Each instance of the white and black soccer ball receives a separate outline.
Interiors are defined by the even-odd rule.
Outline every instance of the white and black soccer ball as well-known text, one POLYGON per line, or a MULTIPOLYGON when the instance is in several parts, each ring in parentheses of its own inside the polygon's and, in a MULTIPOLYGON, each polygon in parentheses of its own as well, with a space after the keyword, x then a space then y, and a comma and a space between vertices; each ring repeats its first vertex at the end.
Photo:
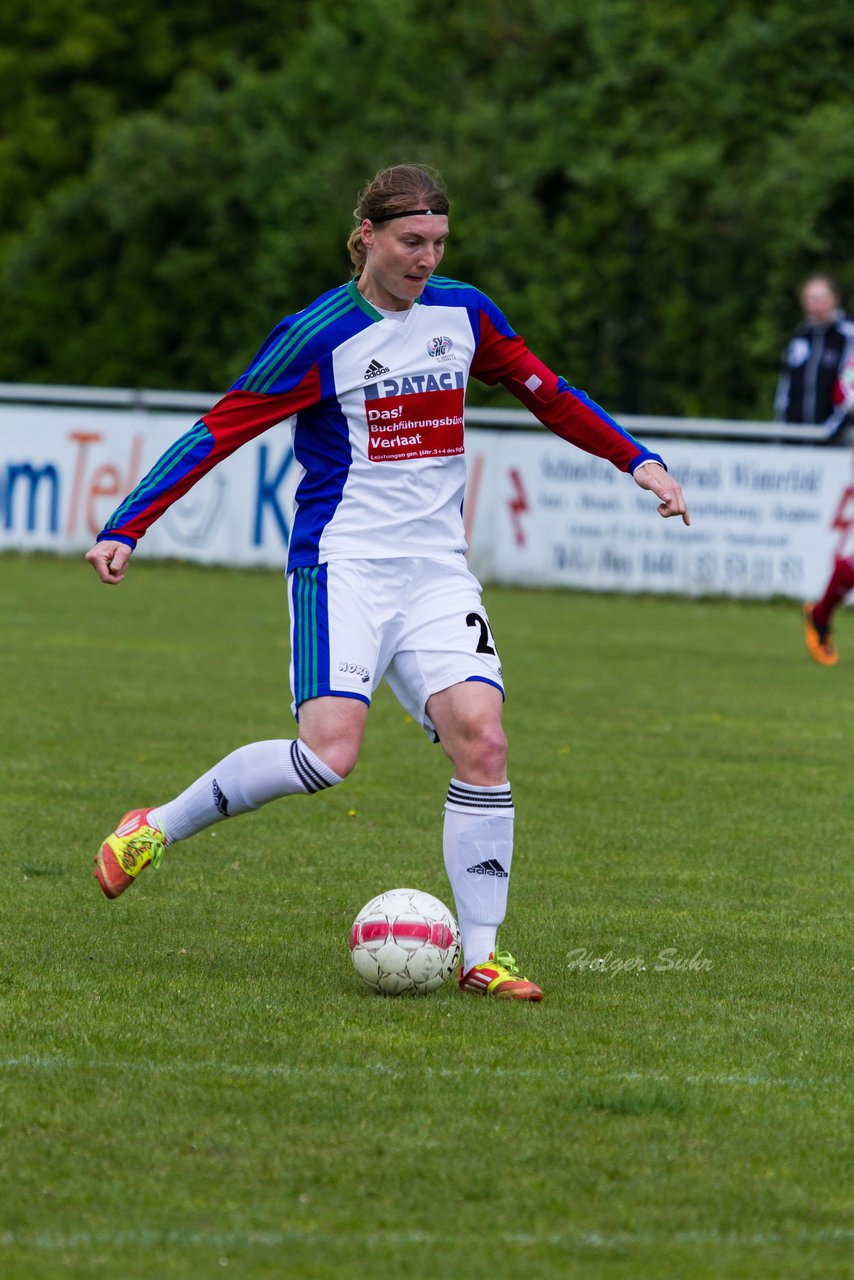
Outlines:
POLYGON ((431 894, 413 889, 402 888, 388 891, 370 900, 358 914, 351 928, 349 942, 351 958, 358 975, 378 992, 388 995, 425 994, 438 989, 450 978, 457 966, 460 956, 460 934, 454 916, 443 903, 431 894))

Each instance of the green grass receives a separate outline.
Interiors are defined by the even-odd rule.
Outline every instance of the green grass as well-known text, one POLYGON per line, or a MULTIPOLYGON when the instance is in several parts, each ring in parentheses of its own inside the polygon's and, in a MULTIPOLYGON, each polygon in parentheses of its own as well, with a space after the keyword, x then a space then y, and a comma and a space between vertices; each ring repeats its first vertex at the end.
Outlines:
POLYGON ((424 1277, 582 1277, 586 1280, 849 1277, 854 1236, 851 1214, 850 928, 854 626, 840 619, 841 665, 819 669, 804 656, 797 606, 489 590, 486 597, 505 667, 518 850, 504 941, 547 991, 539 1008, 461 998, 451 986, 424 1000, 378 999, 352 973, 345 939, 355 911, 378 890, 411 883, 451 900, 440 857, 441 810, 450 767, 384 690, 374 703, 361 764, 343 788, 290 800, 206 831, 173 851, 122 900, 108 904, 89 875, 95 846, 126 807, 167 798, 240 742, 290 734, 286 605, 281 576, 138 563, 121 589, 103 589, 83 562, 0 556, 2 712, 0 1051, 0 1274, 7 1280, 65 1277, 424 1277), (656 957, 666 948, 709 964, 662 972, 656 957), (606 970, 572 967, 579 949, 606 970))

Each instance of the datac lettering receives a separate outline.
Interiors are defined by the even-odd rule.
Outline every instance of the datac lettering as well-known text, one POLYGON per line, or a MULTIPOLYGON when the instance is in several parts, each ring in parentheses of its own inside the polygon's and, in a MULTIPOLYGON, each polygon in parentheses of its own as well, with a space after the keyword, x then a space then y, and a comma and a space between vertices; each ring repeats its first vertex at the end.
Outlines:
POLYGON ((464 390, 465 384, 464 374, 460 370, 446 369, 437 372, 433 371, 412 374, 398 379, 388 378, 371 383, 364 388, 365 400, 443 391, 464 390))

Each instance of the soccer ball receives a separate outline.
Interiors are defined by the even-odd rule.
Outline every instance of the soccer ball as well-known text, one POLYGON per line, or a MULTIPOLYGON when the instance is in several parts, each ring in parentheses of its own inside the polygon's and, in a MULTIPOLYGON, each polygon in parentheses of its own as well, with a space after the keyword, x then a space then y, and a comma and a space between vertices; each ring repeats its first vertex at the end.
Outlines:
POLYGON ((359 976, 377 991, 387 995, 425 994, 440 988, 455 970, 460 956, 460 937, 457 924, 451 912, 437 898, 423 891, 402 888, 385 892, 370 900, 357 915, 350 932, 349 944, 352 961, 359 976))

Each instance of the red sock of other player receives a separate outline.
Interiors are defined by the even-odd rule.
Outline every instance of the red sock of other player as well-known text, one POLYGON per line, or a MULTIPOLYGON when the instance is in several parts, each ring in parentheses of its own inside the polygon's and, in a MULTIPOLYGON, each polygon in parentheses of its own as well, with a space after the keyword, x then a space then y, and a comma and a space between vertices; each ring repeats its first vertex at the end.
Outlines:
POLYGON ((812 612, 814 621, 821 627, 829 626, 832 615, 848 593, 854 586, 854 557, 837 559, 831 576, 823 596, 814 606, 812 612))

